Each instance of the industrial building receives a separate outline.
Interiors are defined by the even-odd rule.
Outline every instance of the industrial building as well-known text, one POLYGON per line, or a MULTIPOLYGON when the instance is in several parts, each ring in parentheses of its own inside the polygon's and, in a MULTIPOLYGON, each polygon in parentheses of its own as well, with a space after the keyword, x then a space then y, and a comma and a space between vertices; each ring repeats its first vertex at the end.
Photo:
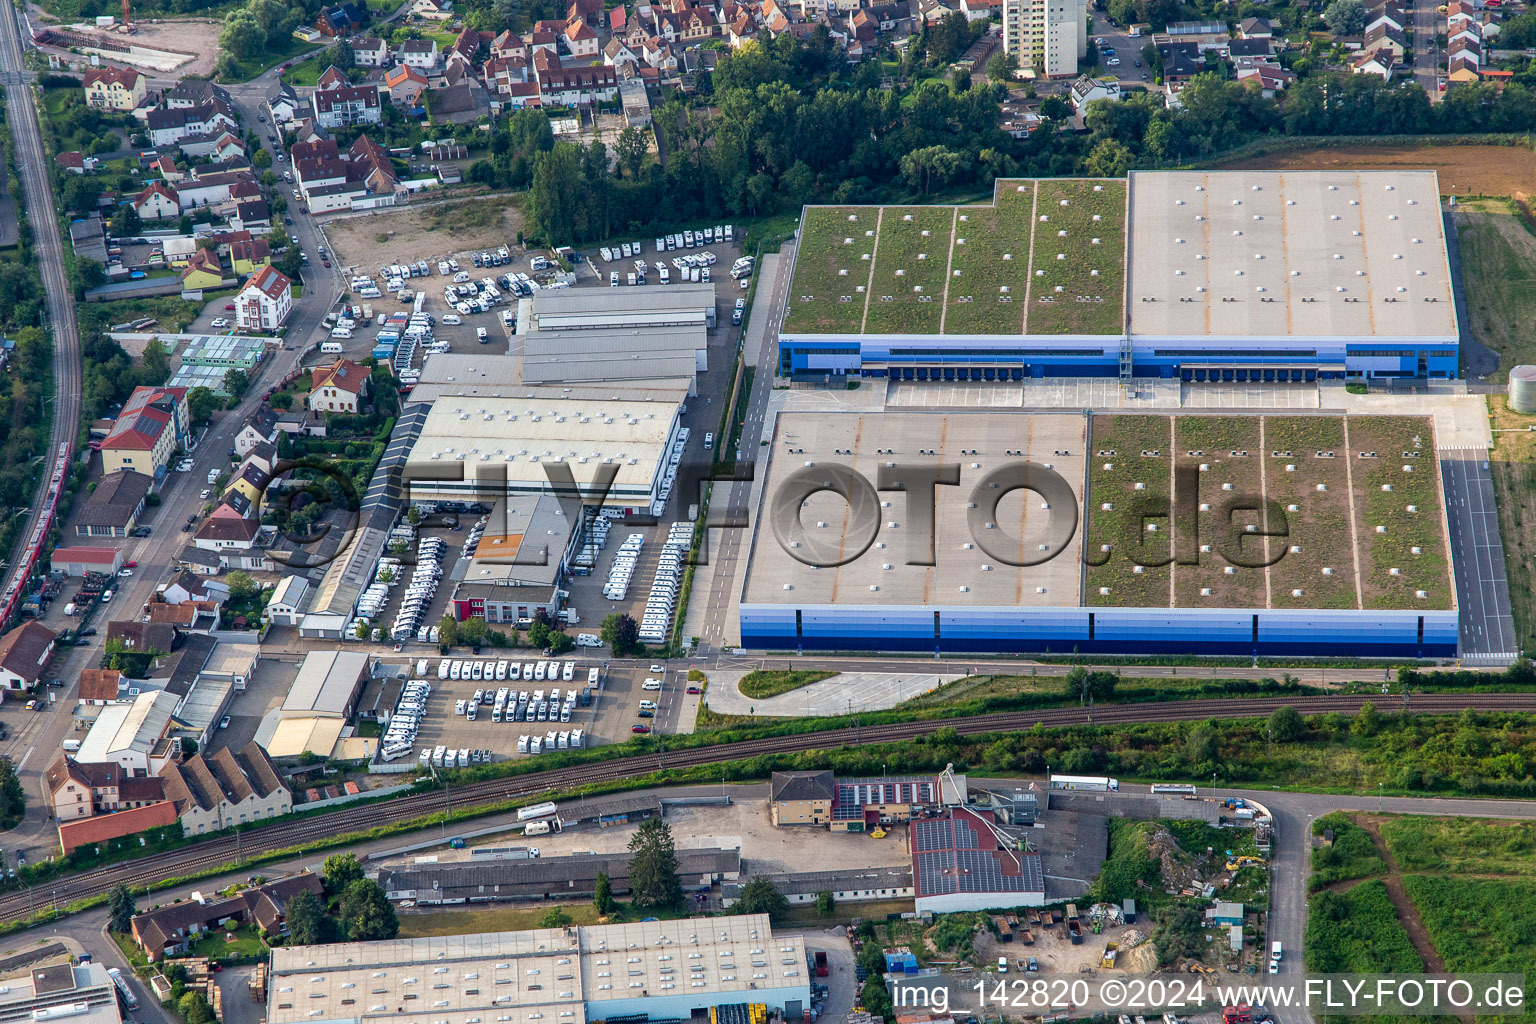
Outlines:
POLYGON ((560 478, 573 482, 587 502, 613 508, 645 512, 658 497, 681 422, 681 410, 687 395, 686 388, 631 393, 622 389, 532 387, 516 398, 439 397, 433 401, 404 468, 412 500, 492 501, 504 495, 555 493, 560 478))
POLYGON ((67 1019, 72 1024, 120 1024, 121 1018, 116 988, 104 965, 93 963, 74 965, 64 963, 31 969, 26 975, 9 979, 0 989, 0 1023, 16 1024, 67 1019))
POLYGON ((258 728, 257 741, 273 758, 298 757, 307 751, 328 757, 357 708, 357 701, 371 675, 372 658, 365 653, 336 650, 308 652, 280 708, 267 714, 258 728))
MULTIPOLYGON (((419 381, 404 400, 412 405, 433 402, 442 397, 514 399, 526 399, 557 392, 585 394, 593 398, 618 397, 619 385, 597 382, 557 388, 537 388, 523 378, 526 352, 522 355, 436 353, 422 365, 419 381)), ((677 346, 678 376, 648 377, 621 377, 623 395, 636 398, 635 392, 690 392, 694 385, 694 367, 698 362, 686 344, 677 346), (682 356, 684 352, 691 353, 685 360, 682 356)), ((582 337, 601 346, 606 335, 585 332, 582 337)), ((535 360, 555 358, 541 349, 542 341, 535 345, 535 360)), ((564 330, 552 330, 546 334, 553 339, 564 334, 564 330)), ((661 328, 643 328, 646 332, 665 331, 661 328)), ((531 340, 533 334, 519 336, 531 340)), ((552 367, 541 372, 553 373, 552 367)))
POLYGON ((916 912, 939 913, 1044 905, 1045 879, 1040 855, 1028 849, 1024 841, 996 824, 984 813, 959 807, 942 818, 914 821, 910 830, 916 912))
POLYGON ((662 327, 680 331, 699 328, 713 328, 716 324, 715 292, 712 284, 680 284, 661 288, 592 290, 559 289, 538 291, 532 301, 532 330, 581 330, 600 331, 638 327, 662 327))
POLYGON ((963 806, 968 802, 967 776, 950 773, 931 776, 836 779, 831 771, 807 771, 772 773, 769 801, 770 820, 774 826, 806 825, 827 826, 831 831, 862 832, 884 824, 903 822, 946 807, 963 806))
POLYGON ((522 335, 522 381, 529 384, 583 384, 640 380, 686 380, 693 395, 696 375, 707 370, 707 330, 701 322, 678 327, 651 325, 607 329, 600 331, 565 328, 535 330, 522 335))
POLYGON ((723 908, 730 909, 739 899, 744 888, 754 878, 766 878, 791 905, 813 904, 821 892, 830 892, 836 903, 883 901, 914 898, 912 871, 908 868, 871 866, 838 870, 774 873, 754 871, 737 882, 724 883, 721 888, 723 908))
POLYGON ((450 603, 451 613, 461 621, 478 617, 489 623, 511 623, 532 617, 540 608, 552 616, 560 607, 560 593, 577 550, 580 532, 553 493, 521 494, 496 501, 486 529, 460 579, 458 565, 453 574, 456 583, 450 603))
POLYGON ((780 333, 780 374, 809 382, 850 376, 919 380, 1005 381, 1057 376, 1151 377, 1190 381, 1418 380, 1456 377, 1459 336, 1437 177, 1434 171, 1143 171, 1122 179, 998 179, 992 204, 948 207, 807 207, 802 214, 800 238, 780 333))
MULTIPOLYGON (((487 858, 380 868, 378 882, 391 900, 414 900, 418 905, 455 904, 524 900, 591 899, 599 875, 608 875, 614 896, 626 896, 631 890, 628 872, 632 854, 624 853, 577 853, 561 856, 497 859, 487 858)), ((742 874, 739 849, 685 848, 676 850, 678 877, 685 892, 707 891, 716 883, 734 881, 742 874)))
POLYGON ((363 1024, 366 1020, 394 1024, 584 1024, 589 1021, 686 1019, 719 1006, 757 1003, 794 1021, 810 1008, 810 987, 804 942, 800 937, 774 937, 766 914, 733 917, 643 922, 272 949, 267 1014, 268 1024, 363 1024))
POLYGON ((1458 615, 1433 422, 1428 417, 1068 415, 996 412, 784 413, 774 427, 740 602, 741 642, 748 649, 1239 654, 1444 657, 1457 651, 1458 615), (880 476, 900 466, 951 466, 958 484, 899 494, 880 476))

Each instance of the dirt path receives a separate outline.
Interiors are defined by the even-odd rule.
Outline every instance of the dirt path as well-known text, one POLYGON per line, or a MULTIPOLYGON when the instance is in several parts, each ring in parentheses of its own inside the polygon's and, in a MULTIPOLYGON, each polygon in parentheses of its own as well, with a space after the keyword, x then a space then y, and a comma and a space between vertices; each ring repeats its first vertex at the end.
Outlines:
MULTIPOLYGON (((1445 964, 1430 938, 1417 909, 1403 887, 1400 868, 1379 831, 1380 819, 1361 815, 1356 820, 1369 834, 1374 846, 1387 865, 1388 870, 1382 880, 1399 919, 1415 949, 1424 961, 1427 973, 1438 974, 1447 973, 1445 964)), ((1464 1014, 1457 1017, 1465 1024, 1475 1024, 1475 1014, 1464 1014)))

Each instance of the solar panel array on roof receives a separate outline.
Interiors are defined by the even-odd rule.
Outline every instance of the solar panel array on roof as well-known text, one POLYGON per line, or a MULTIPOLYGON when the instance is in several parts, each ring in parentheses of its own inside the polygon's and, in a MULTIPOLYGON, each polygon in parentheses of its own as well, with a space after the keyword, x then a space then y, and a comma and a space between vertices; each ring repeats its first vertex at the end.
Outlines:
POLYGON ((912 835, 917 869, 914 881, 918 896, 948 895, 963 892, 1042 892, 1045 884, 1039 854, 1000 849, 992 836, 982 834, 965 815, 949 818, 914 822, 912 835))

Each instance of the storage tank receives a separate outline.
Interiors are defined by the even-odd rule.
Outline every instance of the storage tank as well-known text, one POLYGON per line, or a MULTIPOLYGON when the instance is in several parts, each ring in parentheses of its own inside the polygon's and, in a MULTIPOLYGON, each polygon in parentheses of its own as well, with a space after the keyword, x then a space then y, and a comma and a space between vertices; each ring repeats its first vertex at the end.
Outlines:
POLYGON ((1524 414, 1536 413, 1536 365, 1526 364, 1514 367, 1509 374, 1508 389, 1509 404, 1512 410, 1524 414))

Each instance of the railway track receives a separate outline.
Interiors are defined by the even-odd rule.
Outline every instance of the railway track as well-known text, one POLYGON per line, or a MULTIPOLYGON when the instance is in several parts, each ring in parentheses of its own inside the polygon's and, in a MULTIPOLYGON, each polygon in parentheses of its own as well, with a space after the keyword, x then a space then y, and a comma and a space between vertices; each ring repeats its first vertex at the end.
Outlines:
MULTIPOLYGON (((641 755, 449 787, 453 804, 462 807, 502 800, 545 795, 549 792, 646 774, 662 768, 677 769, 750 758, 766 754, 795 753, 847 746, 909 741, 948 727, 965 736, 1030 729, 1036 724, 1053 727, 1145 723, 1261 717, 1286 704, 1304 714, 1355 713, 1372 698, 1364 695, 1284 698, 1228 698, 1061 709, 1003 713, 832 730, 641 755)), ((256 856, 322 838, 431 816, 444 806, 444 796, 434 790, 247 831, 239 837, 223 836, 182 849, 155 854, 0 897, 0 923, 25 919, 54 899, 65 905, 108 891, 119 884, 142 888, 236 861, 241 855, 256 856)), ((1411 710, 1424 714, 1454 714, 1469 708, 1480 711, 1536 712, 1536 694, 1429 694, 1412 697, 1411 710)))

